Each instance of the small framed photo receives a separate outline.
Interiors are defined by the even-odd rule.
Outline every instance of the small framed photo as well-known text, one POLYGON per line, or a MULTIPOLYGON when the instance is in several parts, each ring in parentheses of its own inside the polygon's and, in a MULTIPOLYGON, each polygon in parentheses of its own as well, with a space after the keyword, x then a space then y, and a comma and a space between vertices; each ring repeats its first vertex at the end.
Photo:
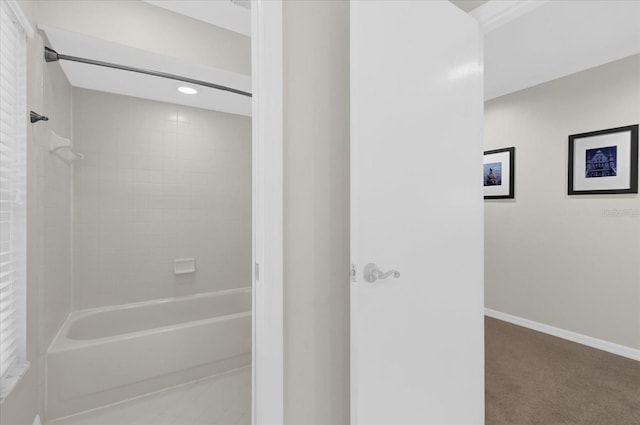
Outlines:
POLYGON ((484 152, 483 173, 484 199, 505 199, 514 198, 515 168, 514 157, 515 159, 515 147, 499 149, 484 152))
POLYGON ((628 126, 571 135, 569 136, 568 155, 568 195, 638 193, 638 133, 639 125, 628 126))

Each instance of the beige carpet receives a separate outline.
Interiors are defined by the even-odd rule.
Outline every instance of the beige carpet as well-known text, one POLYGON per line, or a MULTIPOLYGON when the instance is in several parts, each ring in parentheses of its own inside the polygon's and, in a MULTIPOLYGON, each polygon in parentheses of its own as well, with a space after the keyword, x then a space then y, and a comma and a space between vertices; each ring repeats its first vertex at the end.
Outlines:
POLYGON ((490 318, 485 319, 486 365, 486 425, 527 424, 551 425, 556 424, 595 425, 640 425, 640 362, 629 359, 490 318))

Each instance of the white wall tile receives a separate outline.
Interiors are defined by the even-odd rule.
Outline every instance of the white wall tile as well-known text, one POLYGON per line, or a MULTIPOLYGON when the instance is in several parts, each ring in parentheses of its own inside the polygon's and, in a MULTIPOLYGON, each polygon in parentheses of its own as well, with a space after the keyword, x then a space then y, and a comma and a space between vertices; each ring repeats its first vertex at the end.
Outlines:
MULTIPOLYGON (((62 160, 48 151, 48 134, 50 129, 60 136, 70 138, 72 134, 71 121, 71 107, 72 101, 71 88, 59 65, 44 68, 40 85, 43 104, 42 109, 48 111, 49 121, 39 123, 41 127, 37 132, 34 145, 38 147, 38 157, 36 162, 29 165, 38 167, 39 178, 36 186, 29 185, 29 190, 35 190, 37 202, 36 207, 37 213, 31 216, 30 220, 36 220, 41 226, 37 235, 41 258, 37 263, 39 270, 41 294, 40 299, 46 300, 41 307, 42 338, 40 342, 42 348, 46 349, 71 310, 72 289, 71 250, 71 168, 62 160)), ((31 223, 31 230, 35 226, 31 223)))
POLYGON ((251 129, 249 118, 74 88, 74 112, 79 119, 75 122, 74 133, 83 135, 78 141, 80 151, 86 145, 88 161, 83 162, 75 176, 75 269, 77 309, 125 303, 250 285, 251 261, 251 129), (197 271, 194 275, 180 276, 173 275, 173 259, 190 256, 196 259, 197 271))

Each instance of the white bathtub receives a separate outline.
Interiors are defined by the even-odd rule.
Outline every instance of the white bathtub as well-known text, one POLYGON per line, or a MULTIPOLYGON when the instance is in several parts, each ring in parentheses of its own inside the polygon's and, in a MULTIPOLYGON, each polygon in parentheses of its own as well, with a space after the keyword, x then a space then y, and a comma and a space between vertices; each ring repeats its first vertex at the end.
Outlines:
POLYGON ((127 399, 251 364, 251 289, 241 289, 74 312, 68 318, 47 353, 47 418, 51 420, 127 399))

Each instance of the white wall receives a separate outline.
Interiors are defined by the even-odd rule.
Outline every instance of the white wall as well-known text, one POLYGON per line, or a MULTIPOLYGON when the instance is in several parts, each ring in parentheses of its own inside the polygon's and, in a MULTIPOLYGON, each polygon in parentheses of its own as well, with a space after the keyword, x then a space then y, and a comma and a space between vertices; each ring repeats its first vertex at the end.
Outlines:
POLYGON ((567 196, 567 135, 640 123, 640 56, 637 55, 485 102, 485 150, 516 146, 515 200, 490 200, 485 203, 486 307, 552 326, 636 349, 640 348, 640 198, 636 195, 609 195, 567 196), (622 211, 617 215, 609 215, 607 211, 622 211))
POLYGON ((251 280, 251 120, 247 117, 89 90, 73 88, 75 148, 86 157, 74 166, 74 310, 250 286, 251 280), (175 275, 173 259, 195 258, 197 270, 195 274, 175 275))
POLYGON ((349 424, 349 97, 349 2, 327 1, 284 2, 284 230, 285 424, 349 424))

